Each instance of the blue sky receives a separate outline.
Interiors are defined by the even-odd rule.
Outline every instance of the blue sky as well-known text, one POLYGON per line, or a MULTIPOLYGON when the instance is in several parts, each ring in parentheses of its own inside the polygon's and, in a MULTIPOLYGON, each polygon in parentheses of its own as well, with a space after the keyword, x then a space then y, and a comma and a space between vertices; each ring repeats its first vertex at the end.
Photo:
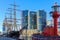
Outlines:
MULTIPOLYGON (((47 15, 47 20, 50 20, 50 16, 49 13, 52 9, 51 10, 51 6, 53 6, 55 1, 56 2, 57 2, 59 6, 60 4, 60 0, 15 0, 16 4, 20 6, 16 8, 22 10, 30 10, 34 11, 35 10, 36 11, 42 9, 40 10, 45 10, 46 11, 48 16, 47 15)), ((2 32, 2 25, 5 13, 8 11, 6 11, 9 7, 13 7, 8 4, 13 4, 14 2, 14 0, 0 0, 0 29, 2 32)), ((16 14, 19 15, 19 13, 16 14)), ((18 17, 18 16, 17 15, 17 17, 18 17)))

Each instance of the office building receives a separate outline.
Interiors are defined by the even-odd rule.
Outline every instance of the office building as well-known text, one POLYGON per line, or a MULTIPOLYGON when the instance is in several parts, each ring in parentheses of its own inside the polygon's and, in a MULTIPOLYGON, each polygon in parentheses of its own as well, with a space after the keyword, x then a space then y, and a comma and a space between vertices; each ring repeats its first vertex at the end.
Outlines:
POLYGON ((37 23, 38 31, 43 31, 43 30, 46 25, 46 12, 43 10, 38 10, 37 15, 37 23))
POLYGON ((23 10, 22 13, 22 27, 26 26, 28 30, 29 29, 36 29, 40 31, 44 31, 43 30, 46 25, 46 12, 43 10, 39 10, 37 11, 39 12, 35 11, 23 10))

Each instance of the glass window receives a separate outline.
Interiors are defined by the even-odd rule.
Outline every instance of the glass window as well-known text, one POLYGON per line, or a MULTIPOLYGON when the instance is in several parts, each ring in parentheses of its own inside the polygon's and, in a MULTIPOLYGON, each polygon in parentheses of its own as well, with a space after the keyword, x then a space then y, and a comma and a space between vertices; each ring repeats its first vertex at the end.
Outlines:
POLYGON ((42 31, 40 30, 42 30, 42 25, 38 25, 38 30, 42 31))
POLYGON ((39 20, 39 24, 43 24, 43 21, 40 17, 39 20))

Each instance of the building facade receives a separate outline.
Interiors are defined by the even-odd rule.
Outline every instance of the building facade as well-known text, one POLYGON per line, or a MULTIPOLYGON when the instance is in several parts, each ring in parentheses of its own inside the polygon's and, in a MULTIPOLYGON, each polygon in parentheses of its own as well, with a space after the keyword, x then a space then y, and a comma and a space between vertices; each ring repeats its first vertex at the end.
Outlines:
MULTIPOLYGON (((28 27, 27 28, 28 29, 37 29, 37 19, 36 12, 32 11, 31 11, 26 10, 22 11, 22 27, 28 27)), ((26 29, 26 28, 25 28, 25 29, 26 29)))
POLYGON ((37 21, 38 31, 43 31, 43 30, 46 25, 46 12, 43 10, 38 10, 37 15, 37 21))
POLYGON ((37 16, 36 13, 38 12, 30 11, 30 29, 37 29, 37 16))
POLYGON ((46 25, 46 12, 43 10, 39 10, 37 11, 39 12, 35 11, 23 10, 22 13, 22 27, 26 26, 28 30, 29 29, 37 29, 38 31, 42 31, 46 25))
POLYGON ((23 10, 22 13, 22 29, 24 26, 24 29, 28 28, 28 10, 23 10))

